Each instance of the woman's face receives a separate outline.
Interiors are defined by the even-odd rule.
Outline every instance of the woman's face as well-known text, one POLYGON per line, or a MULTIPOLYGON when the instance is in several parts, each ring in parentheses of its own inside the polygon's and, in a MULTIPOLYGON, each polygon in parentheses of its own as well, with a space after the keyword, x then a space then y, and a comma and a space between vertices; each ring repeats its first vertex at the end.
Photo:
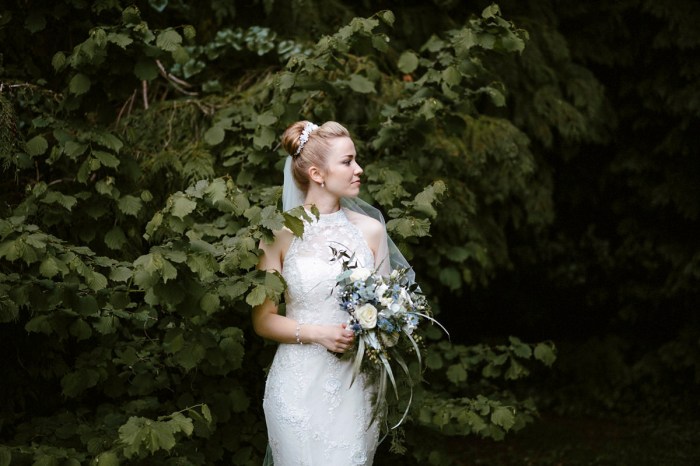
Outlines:
POLYGON ((356 159, 356 151, 353 141, 348 137, 340 137, 329 140, 330 149, 327 156, 325 171, 323 170, 324 175, 325 189, 330 193, 340 197, 355 197, 359 194, 360 188, 360 176, 363 172, 356 159))

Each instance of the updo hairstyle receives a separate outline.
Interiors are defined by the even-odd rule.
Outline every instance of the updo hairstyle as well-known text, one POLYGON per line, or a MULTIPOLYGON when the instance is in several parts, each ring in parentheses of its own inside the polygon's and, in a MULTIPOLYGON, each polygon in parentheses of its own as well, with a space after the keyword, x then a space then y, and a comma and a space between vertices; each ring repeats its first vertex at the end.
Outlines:
POLYGON ((327 155, 330 149, 330 140, 339 137, 350 137, 348 130, 340 124, 333 121, 328 121, 310 133, 307 141, 299 154, 295 155, 300 143, 300 137, 308 121, 296 121, 286 129, 282 136, 281 143, 286 152, 292 156, 292 173, 295 181, 301 190, 307 192, 310 180, 308 174, 308 170, 312 165, 320 169, 325 169, 327 155))

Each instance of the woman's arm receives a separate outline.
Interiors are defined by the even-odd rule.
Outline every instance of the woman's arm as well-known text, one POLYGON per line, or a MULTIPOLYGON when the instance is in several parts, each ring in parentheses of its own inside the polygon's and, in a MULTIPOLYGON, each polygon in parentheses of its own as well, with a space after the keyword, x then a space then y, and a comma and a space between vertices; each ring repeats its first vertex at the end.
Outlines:
MULTIPOLYGON (((254 307, 252 317, 254 330, 261 337, 282 343, 317 343, 334 352, 344 352, 353 345, 354 333, 350 330, 346 330, 344 325, 323 325, 301 324, 287 317, 278 314, 278 307, 273 301, 266 299, 264 304, 254 307)), ((258 266, 261 270, 282 272, 282 266, 284 255, 291 241, 291 232, 284 230, 276 234, 275 241, 270 245, 261 240, 260 247, 263 251, 258 266)))

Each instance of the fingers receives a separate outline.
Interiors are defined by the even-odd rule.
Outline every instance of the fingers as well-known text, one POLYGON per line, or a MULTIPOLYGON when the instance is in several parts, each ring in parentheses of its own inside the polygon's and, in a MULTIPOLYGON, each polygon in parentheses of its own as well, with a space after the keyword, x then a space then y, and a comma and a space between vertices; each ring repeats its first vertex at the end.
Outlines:
POLYGON ((339 325, 339 327, 335 327, 336 331, 332 332, 332 337, 326 346, 330 351, 338 353, 343 353, 349 350, 353 346, 355 335, 353 331, 349 328, 347 328, 347 324, 344 323, 339 325))
POLYGON ((352 334, 343 333, 343 334, 339 336, 335 343, 336 348, 336 352, 345 352, 353 346, 354 335, 352 334))
POLYGON ((346 344, 337 344, 336 347, 335 352, 339 353, 343 353, 349 350, 351 346, 352 345, 346 344))

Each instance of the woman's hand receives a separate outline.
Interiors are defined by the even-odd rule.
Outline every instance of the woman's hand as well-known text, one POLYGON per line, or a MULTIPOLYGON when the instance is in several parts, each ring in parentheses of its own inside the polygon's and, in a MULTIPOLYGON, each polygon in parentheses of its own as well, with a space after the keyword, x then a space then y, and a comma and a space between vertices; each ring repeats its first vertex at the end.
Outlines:
POLYGON ((347 328, 347 324, 343 323, 338 325, 327 325, 309 326, 311 341, 320 344, 332 352, 339 353, 343 353, 347 351, 353 346, 354 340, 354 333, 351 329, 347 328))

